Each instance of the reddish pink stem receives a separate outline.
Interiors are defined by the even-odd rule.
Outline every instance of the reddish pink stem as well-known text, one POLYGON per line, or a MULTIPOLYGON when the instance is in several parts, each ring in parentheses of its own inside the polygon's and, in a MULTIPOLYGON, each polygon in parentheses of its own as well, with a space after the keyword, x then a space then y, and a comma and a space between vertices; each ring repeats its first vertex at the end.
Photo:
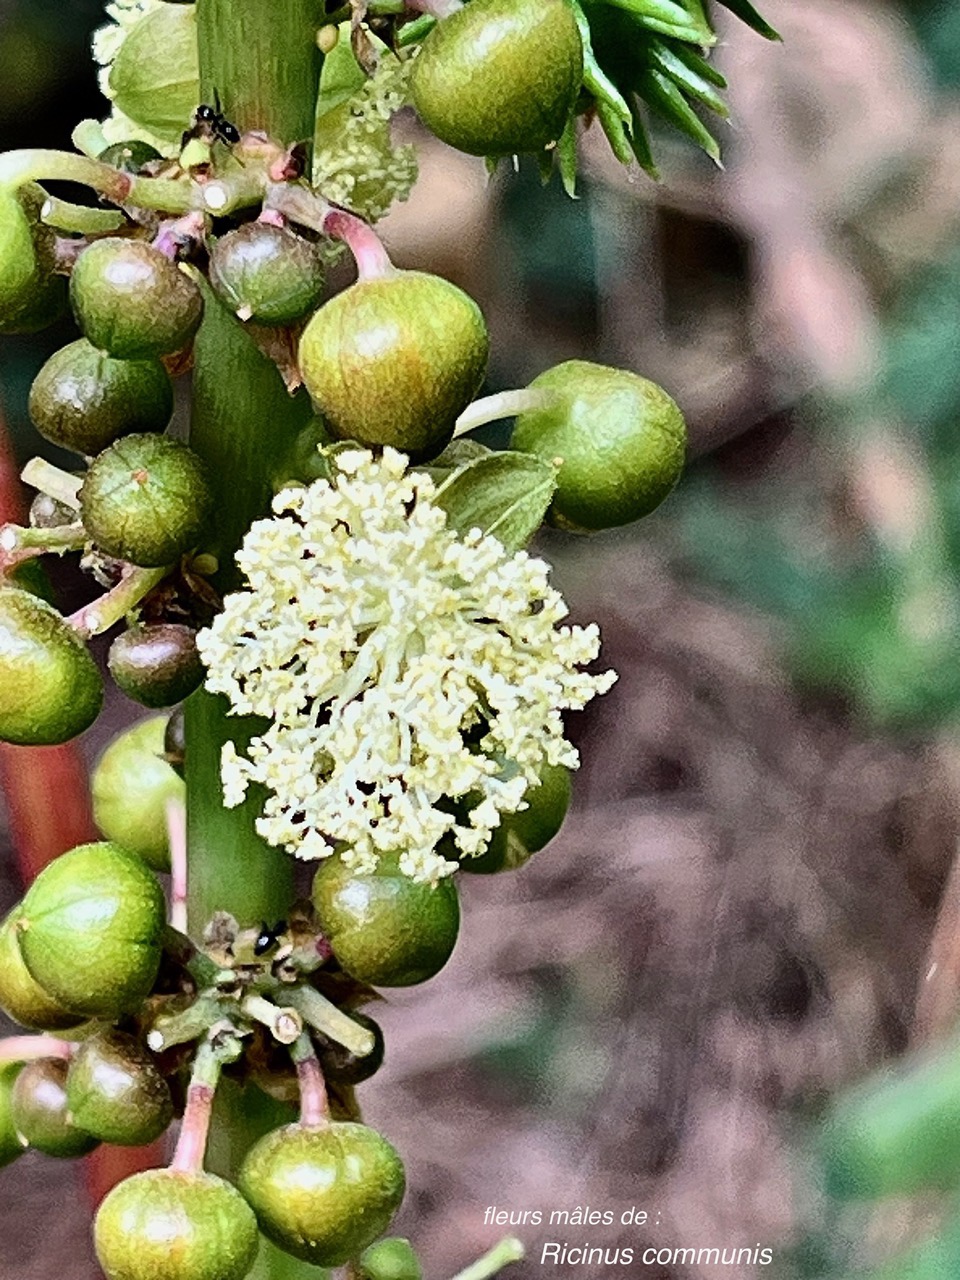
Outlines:
POLYGON ((305 1032, 299 1037, 291 1051, 296 1067, 300 1097, 300 1126, 307 1128, 322 1127, 329 1123, 329 1105, 323 1073, 310 1036, 305 1032))
POLYGON ((357 216, 339 208, 331 208, 323 220, 323 232, 346 243, 357 262, 358 277, 362 280, 382 277, 392 273, 395 269, 380 239, 369 225, 357 216))
POLYGON ((182 1172, 195 1173, 202 1172, 216 1088, 209 1084, 193 1081, 189 1086, 186 1105, 174 1155, 170 1165, 170 1169, 182 1172))
POLYGON ((0 1066, 49 1058, 69 1060, 77 1050, 77 1045, 49 1035, 27 1035, 10 1037, 0 1040, 0 1066))

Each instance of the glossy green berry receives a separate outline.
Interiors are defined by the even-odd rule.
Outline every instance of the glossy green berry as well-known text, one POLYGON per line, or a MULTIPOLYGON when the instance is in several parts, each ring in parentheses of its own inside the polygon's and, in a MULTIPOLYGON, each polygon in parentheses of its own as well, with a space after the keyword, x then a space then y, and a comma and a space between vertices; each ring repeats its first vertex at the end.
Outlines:
POLYGON ((159 967, 166 906, 158 883, 144 863, 134 854, 108 841, 79 846, 51 862, 39 875, 26 894, 16 922, 24 961, 35 980, 67 1009, 83 1014, 111 1018, 136 1010, 153 985, 159 967))
POLYGON ((88 534, 105 554, 140 566, 157 567, 171 564, 197 544, 206 526, 213 502, 205 465, 195 453, 179 441, 150 433, 123 437, 99 455, 90 466, 80 492, 81 516, 88 534))
POLYGON ((26 1148, 26 1144, 17 1131, 13 1118, 12 1103, 13 1088, 22 1064, 15 1063, 0 1067, 0 1168, 12 1163, 26 1148))
POLYGON ((685 459, 686 427, 680 409, 661 387, 630 372, 577 360, 553 367, 535 379, 530 388, 543 391, 549 397, 545 407, 527 411, 518 417, 511 442, 512 448, 538 456, 559 466, 557 490, 549 514, 554 524, 576 531, 590 531, 623 525, 649 514, 668 496, 681 475, 685 459))
POLYGON ((583 51, 577 23, 567 0, 472 0, 470 4, 439 23, 429 35, 413 65, 411 88, 414 104, 427 127, 445 142, 469 154, 497 156, 541 150, 558 142, 573 108, 583 75, 583 51))
POLYGON ((172 142, 178 141, 200 100, 199 59, 194 4, 162 4, 147 13, 128 29, 110 68, 109 86, 118 110, 149 132, 172 142))
POLYGON ((334 1083, 356 1085, 370 1078, 379 1070, 384 1058, 384 1036, 381 1028, 373 1019, 357 1011, 351 1011, 350 1018, 374 1034, 374 1047, 367 1055, 359 1056, 337 1042, 318 1035, 315 1037, 317 1052, 324 1078, 334 1083))
POLYGON ((70 281, 70 300, 79 327, 91 344, 117 359, 142 359, 166 355, 180 350, 191 340, 200 322, 204 303, 196 284, 177 265, 157 249, 143 241, 110 237, 93 242, 78 256, 70 281))
POLYGON ((237 1189, 223 1179, 207 1173, 190 1173, 166 1169, 141 1172, 117 1185, 104 1200, 96 1216, 94 1234, 97 1257, 108 1280, 244 1280, 255 1260, 259 1242, 255 1215, 237 1189))
POLYGON ((101 676, 83 641, 54 607, 24 589, 0 586, 0 741, 24 745, 47 745, 65 742, 90 727, 102 707, 103 687, 101 676))
POLYGON ((465 293, 440 277, 412 271, 400 271, 381 277, 362 280, 332 298, 313 316, 302 335, 299 351, 300 373, 315 404, 336 437, 371 446, 389 446, 422 457, 434 456, 449 439, 456 418, 473 397, 483 380, 488 354, 488 334, 480 309, 465 293))
POLYGON ((162 1135, 173 1118, 173 1105, 169 1087, 152 1057, 132 1035, 115 1031, 96 1035, 83 1042, 70 1064, 66 1085, 67 1098, 73 1122, 87 1132, 105 1142, 130 1146, 147 1145, 162 1135))
POLYGON ((434 976, 446 963, 454 948, 459 930, 460 913, 458 891, 450 877, 434 885, 417 883, 399 871, 397 855, 383 855, 375 872, 360 872, 349 868, 337 854, 322 861, 313 882, 313 901, 323 930, 341 967, 359 981, 386 987, 414 985, 434 976))
POLYGON ((99 1144, 98 1140, 75 1124, 71 1115, 66 1093, 68 1066, 66 1060, 49 1058, 27 1063, 16 1078, 11 1095, 11 1114, 16 1131, 29 1146, 49 1156, 71 1158, 86 1154, 99 1144))
POLYGON ((572 789, 570 771, 562 765, 544 765, 541 771, 541 785, 527 788, 524 798, 528 807, 513 814, 504 814, 501 824, 495 831, 486 849, 478 857, 462 856, 460 861, 463 871, 486 874, 519 868, 546 845, 560 830, 570 803, 572 789))
POLYGON ((182 624, 162 623, 133 627, 120 634, 111 645, 108 657, 108 667, 117 685, 128 697, 151 709, 170 707, 182 701, 203 682, 204 669, 197 650, 195 629, 182 624))
POLYGON ((51 324, 67 310, 67 282, 65 277, 55 274, 55 233, 41 223, 39 216, 46 194, 35 184, 28 184, 16 191, 0 189, 0 334, 26 334, 35 332, 51 324))
POLYGON ((359 1259, 359 1273, 363 1280, 422 1280, 423 1273, 420 1262, 409 1240, 401 1237, 390 1237, 376 1242, 363 1251, 359 1259))
POLYGON ((210 282, 221 300, 242 319, 269 326, 294 324, 317 306, 323 289, 324 275, 321 259, 315 246, 289 229, 253 221, 223 236, 215 243, 210 255, 210 282))
POLYGON ((141 140, 131 140, 126 142, 111 144, 97 157, 100 161, 122 171, 135 174, 141 172, 145 166, 157 160, 162 159, 161 154, 156 148, 141 140))
POLYGON ((162 432, 169 422, 173 406, 173 388, 168 374, 158 359, 120 360, 109 357, 82 338, 57 351, 43 366, 34 381, 29 396, 29 414, 39 433, 54 443, 83 455, 96 455, 121 436, 136 432, 162 432))
POLYGON ((185 784, 165 758, 166 716, 154 716, 145 719, 119 734, 100 757, 92 776, 93 813, 97 827, 106 838, 136 854, 155 870, 169 871, 170 861, 166 808, 170 800, 185 803, 185 784))
POLYGON ((237 1184, 256 1213, 261 1232, 291 1255, 318 1266, 339 1266, 352 1259, 386 1229, 399 1206, 405 1190, 404 1168, 395 1149, 374 1130, 357 1123, 330 1123, 320 1127, 287 1126, 270 1132, 252 1147, 242 1164, 237 1184))
POLYGON ((0 1009, 16 1022, 32 1030, 45 1031, 64 1030, 79 1025, 83 1018, 65 1009, 42 988, 31 975, 22 957, 18 933, 15 922, 22 909, 19 905, 9 914, 0 927, 0 1009))

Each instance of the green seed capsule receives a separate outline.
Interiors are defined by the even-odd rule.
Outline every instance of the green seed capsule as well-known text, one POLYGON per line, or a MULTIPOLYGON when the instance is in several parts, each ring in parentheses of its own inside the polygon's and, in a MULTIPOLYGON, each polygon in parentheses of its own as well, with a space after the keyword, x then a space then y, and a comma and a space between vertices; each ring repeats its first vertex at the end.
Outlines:
POLYGON ((381 1240, 370 1246, 359 1257, 359 1271, 363 1280, 422 1280, 423 1274, 421 1264, 409 1240, 401 1237, 394 1237, 381 1240))
POLYGON ((91 244, 78 256, 70 281, 70 300, 78 324, 86 338, 97 348, 118 359, 138 360, 172 354, 188 344, 199 325, 203 308, 202 295, 194 282, 172 261, 154 247, 142 241, 108 236, 91 244))
POLYGON ((13 1119, 12 1100, 13 1087, 22 1064, 8 1064, 0 1068, 0 1168, 10 1164, 27 1148, 17 1130, 13 1119))
POLYGON ((271 1132, 254 1145, 243 1162, 238 1180, 241 1191, 256 1213, 261 1230, 276 1245, 293 1256, 319 1266, 340 1266, 353 1258, 386 1229, 399 1206, 405 1190, 404 1168, 395 1149, 372 1129, 357 1123, 331 1123, 313 1129, 294 1124, 271 1132))
POLYGON ((157 880, 140 859, 114 843, 104 842, 80 845, 47 865, 28 890, 16 921, 23 958, 32 977, 67 1009, 80 1014, 110 1018, 135 1011, 152 988, 159 968, 162 936, 165 925, 165 902, 157 880))
POLYGON ((227 1181, 207 1173, 190 1173, 166 1169, 141 1172, 117 1185, 104 1200, 96 1216, 94 1231, 96 1255, 108 1280, 244 1280, 257 1256, 259 1237, 254 1213, 238 1191, 227 1181))
POLYGON ((167 871, 171 869, 166 808, 169 801, 185 802, 185 784, 164 757, 166 717, 154 715, 119 734, 108 747, 96 765, 92 778, 93 813, 97 827, 107 839, 136 854, 154 870, 167 871))
POLYGON ((40 210, 46 197, 42 189, 35 184, 28 184, 18 190, 0 189, 0 334, 29 334, 49 326, 66 311, 67 283, 65 277, 55 274, 55 233, 39 221, 40 210))
POLYGON ((41 1059, 26 1064, 18 1075, 13 1087, 11 1099, 12 1119, 17 1132, 30 1147, 54 1157, 73 1158, 86 1154, 100 1144, 97 1139, 73 1123, 66 1094, 67 1062, 61 1059, 41 1059))
POLYGON ((116 360, 106 355, 82 338, 57 351, 43 366, 34 381, 29 398, 29 415, 40 434, 54 443, 83 455, 96 455, 120 437, 135 432, 162 432, 169 422, 173 407, 173 388, 168 374, 159 360, 116 360))
POLYGON ((109 670, 119 688, 130 698, 151 709, 170 707, 184 700, 203 682, 204 670, 196 645, 196 633, 193 628, 180 624, 165 623, 133 627, 116 638, 111 646, 108 657, 109 670))
POLYGON ((98 716, 103 700, 102 678, 85 645, 55 608, 27 591, 13 587, 0 587, 0 741, 24 745, 47 745, 65 742, 88 728, 98 716))
POLYGON ((680 409, 661 387, 630 372, 576 360, 551 368, 531 382, 531 389, 547 393, 551 400, 544 408, 529 410, 518 417, 510 446, 559 465, 557 490, 549 514, 555 525, 574 531, 599 530, 629 523, 651 513, 670 493, 683 471, 687 432, 680 409))
POLYGON ((119 1145, 136 1146, 149 1144, 162 1135, 173 1118, 173 1105, 170 1091, 153 1058, 133 1036, 118 1031, 94 1036, 81 1045, 70 1065, 66 1083, 67 1098, 73 1123, 100 1140, 119 1145))
POLYGON ((496 829, 486 849, 478 857, 462 856, 459 863, 465 872, 488 874, 519 868, 554 838, 561 828, 570 802, 572 791, 570 771, 561 765, 545 765, 541 771, 541 786, 529 787, 524 797, 529 807, 514 814, 505 814, 500 826, 496 829))
POLYGON ((211 511, 212 497, 204 463, 185 444, 165 437, 141 434, 123 437, 98 456, 90 466, 79 494, 84 527, 101 551, 111 556, 146 568, 170 565, 199 542, 211 511))
POLYGON ((451 956, 459 933, 460 910, 457 889, 450 877, 435 885, 416 883, 398 870, 398 855, 384 855, 374 873, 361 873, 346 866, 338 854, 322 860, 313 883, 313 900, 322 928, 342 968, 358 980, 376 986, 405 986, 418 984, 437 974, 451 956))
POLYGON ((435 456, 449 439, 455 420, 482 383, 488 355, 488 335, 481 311, 465 293, 438 276, 401 270, 381 278, 361 280, 326 303, 307 324, 299 348, 300 373, 313 400, 335 436, 369 446, 389 446, 422 457, 435 456))
POLYGON ((426 126, 442 140, 469 154, 497 156, 541 150, 558 142, 576 100, 583 73, 583 49, 576 21, 567 0, 476 0, 439 23, 429 35, 413 65, 411 88, 414 104, 426 126))
POLYGON ((216 241, 210 256, 210 282, 221 300, 242 319, 265 325, 289 325, 301 319, 317 306, 323 289, 324 275, 322 263, 316 247, 290 230, 254 221, 228 233, 216 241))
POLYGON ((19 906, 13 909, 0 927, 0 1008, 17 1023, 32 1030, 45 1031, 65 1030, 79 1025, 83 1018, 66 1010, 43 989, 30 974, 22 957, 18 932, 14 924, 23 909, 19 906))

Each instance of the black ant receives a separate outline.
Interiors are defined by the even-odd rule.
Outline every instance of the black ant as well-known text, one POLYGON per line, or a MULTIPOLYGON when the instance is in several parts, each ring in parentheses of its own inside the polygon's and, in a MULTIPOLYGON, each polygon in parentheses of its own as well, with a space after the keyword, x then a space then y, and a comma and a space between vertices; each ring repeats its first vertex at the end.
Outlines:
POLYGON ((198 139, 212 143, 218 141, 231 148, 241 141, 241 134, 238 128, 226 118, 222 111, 218 92, 214 89, 214 105, 200 104, 194 112, 192 128, 184 132, 181 144, 184 148, 191 139, 198 139))
POLYGON ((282 935, 288 929, 286 920, 280 920, 271 928, 267 921, 262 922, 254 947, 254 955, 259 958, 277 946, 282 935))

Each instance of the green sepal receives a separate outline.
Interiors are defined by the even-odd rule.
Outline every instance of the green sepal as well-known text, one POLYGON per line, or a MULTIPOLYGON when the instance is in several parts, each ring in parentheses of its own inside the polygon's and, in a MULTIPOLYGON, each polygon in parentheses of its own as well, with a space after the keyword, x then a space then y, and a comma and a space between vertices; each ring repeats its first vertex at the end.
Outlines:
POLYGON ((659 114, 700 146, 718 166, 722 167, 719 144, 696 114, 674 82, 661 72, 648 68, 637 77, 636 87, 641 97, 659 114))
POLYGON ((652 178, 656 181, 660 181, 660 173, 653 156, 645 120, 643 119, 637 99, 633 98, 631 105, 632 129, 630 137, 634 156, 642 169, 652 178))
POLYGON ((552 466, 533 456, 512 451, 504 451, 477 458, 451 474, 439 487, 431 500, 447 512, 449 527, 464 535, 477 527, 496 538, 510 551, 521 550, 541 525, 556 488, 556 473, 552 466))
POLYGON ((618 112, 605 101, 598 100, 596 106, 597 116, 615 156, 625 166, 630 164, 634 158, 635 154, 628 128, 624 123, 618 112))
POLYGON ((725 89, 729 86, 727 79, 714 64, 695 50, 684 43, 678 43, 671 47, 673 53, 685 66, 711 84, 721 89, 725 89))
POLYGON ((760 35, 769 40, 778 41, 782 39, 779 33, 765 20, 748 0, 718 0, 721 4, 760 35))
POLYGON ((565 193, 572 199, 576 199, 577 157, 577 143, 576 120, 575 114, 571 113, 556 149, 558 168, 565 193))
POLYGON ((697 6, 698 13, 690 13, 687 9, 669 0, 605 0, 611 7, 618 8, 628 13, 650 31, 703 47, 709 47, 716 43, 716 37, 706 20, 702 10, 697 6))
POLYGON ((626 126, 630 125, 630 111, 627 102, 616 85, 600 65, 593 48, 589 22, 578 0, 569 0, 580 32, 584 62, 583 85, 598 101, 607 101, 610 107, 618 111, 626 126))
MULTIPOLYGON (((649 58, 654 69, 663 73, 684 93, 698 101, 724 119, 729 117, 728 105, 713 83, 703 75, 702 71, 690 65, 689 60, 679 58, 677 51, 664 41, 654 39, 649 42, 649 58)), ((703 59, 698 59, 703 65, 707 65, 703 59)))

